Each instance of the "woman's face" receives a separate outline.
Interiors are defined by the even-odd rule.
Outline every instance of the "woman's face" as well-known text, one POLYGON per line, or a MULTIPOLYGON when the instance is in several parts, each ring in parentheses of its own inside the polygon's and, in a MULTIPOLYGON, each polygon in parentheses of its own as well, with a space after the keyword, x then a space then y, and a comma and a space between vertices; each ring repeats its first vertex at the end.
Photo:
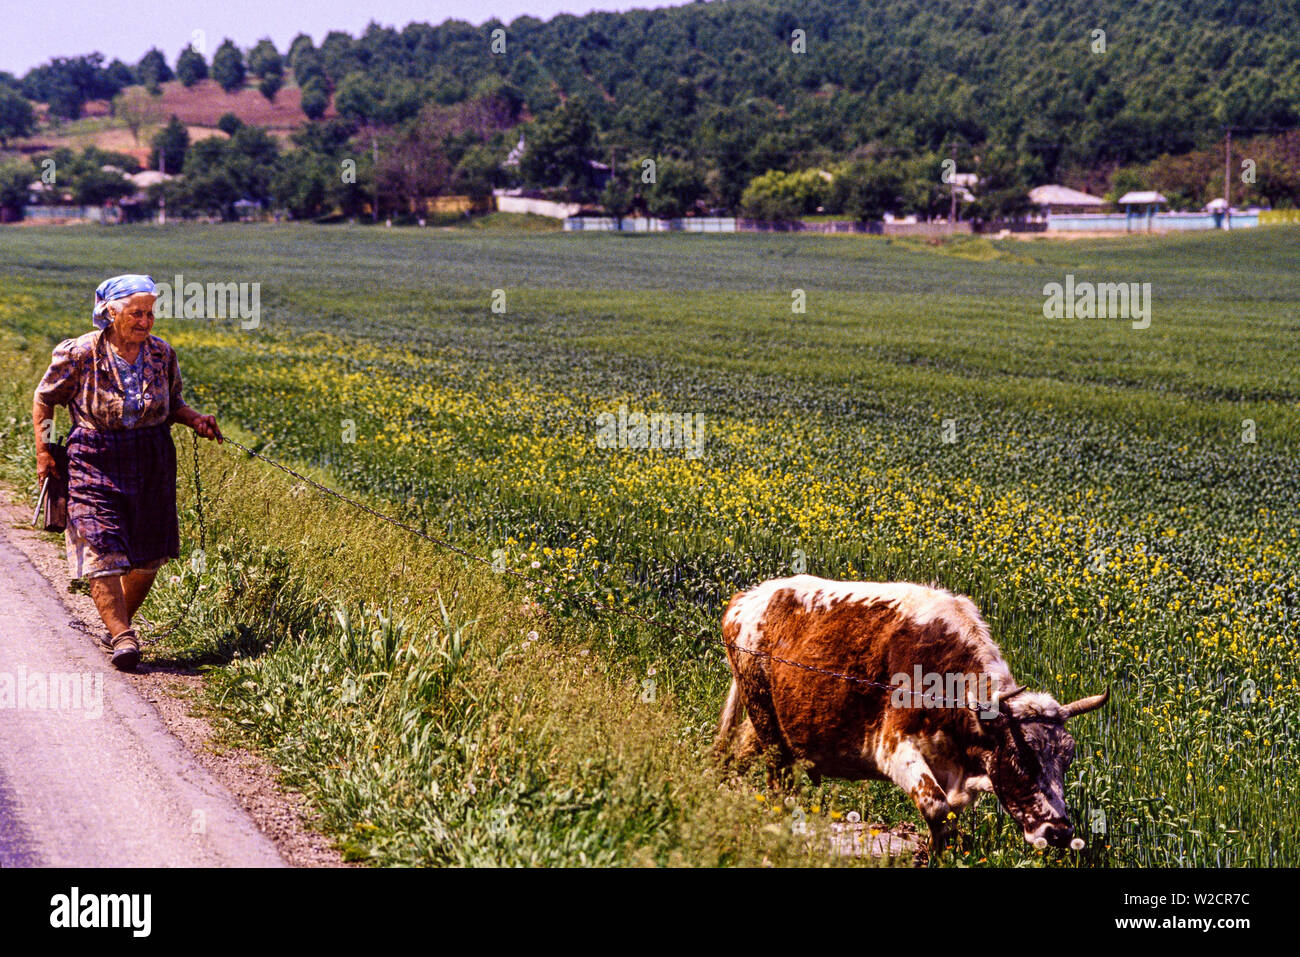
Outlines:
POLYGON ((154 324, 154 308, 155 295, 147 293, 138 293, 129 297, 119 308, 112 325, 118 340, 124 344, 141 345, 147 341, 154 324))

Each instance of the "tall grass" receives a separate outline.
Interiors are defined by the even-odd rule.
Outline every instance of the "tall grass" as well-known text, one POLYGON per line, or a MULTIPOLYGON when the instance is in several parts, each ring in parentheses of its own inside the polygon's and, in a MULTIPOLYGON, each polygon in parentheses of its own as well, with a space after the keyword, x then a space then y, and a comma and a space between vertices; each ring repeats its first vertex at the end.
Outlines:
MULTIPOLYGON (((159 330, 179 348, 192 402, 219 412, 230 432, 451 540, 553 584, 533 590, 360 515, 229 450, 203 449, 211 543, 198 606, 168 655, 207 670, 215 708, 308 794, 351 856, 388 863, 836 863, 789 826, 797 806, 817 831, 852 809, 873 820, 917 820, 905 796, 889 785, 800 784, 788 795, 717 777, 705 753, 728 677, 716 640, 718 612, 733 590, 791 569, 799 550, 814 572, 840 577, 934 581, 975 596, 1018 677, 1065 697, 1113 687, 1112 707, 1078 722, 1079 758, 1067 779, 1067 799, 1092 845, 1082 857, 1034 853, 991 800, 970 812, 950 864, 1291 864, 1298 733, 1294 666, 1300 549, 1295 518, 1300 422, 1296 311, 1300 280, 1286 263, 1296 232, 1062 244, 979 243, 950 248, 841 237, 591 237, 261 228, 71 232, 33 230, 21 248, 1 233, 5 370, 14 417, 0 447, 10 477, 26 480, 24 409, 50 343, 85 326, 42 311, 44 302, 73 302, 103 276, 84 264, 138 257, 199 279, 262 279, 271 320, 252 336, 217 324, 176 324, 159 330), (593 417, 620 404, 706 413, 710 441, 706 458, 594 450, 593 417), (1123 323, 1052 324, 1041 318, 1041 285, 1063 276, 1154 282, 1157 313, 1144 334, 1123 323), (691 642, 562 597, 560 589, 626 607, 700 636, 691 642), (792 287, 809 291, 809 313, 790 314, 792 287), (504 317, 488 309, 495 288, 508 292, 504 317), (940 440, 944 419, 958 423, 959 442, 940 440), (340 442, 345 418, 362 439, 340 442), (1241 442, 1246 417, 1261 439, 1241 442), (1230 257, 1249 259, 1254 281, 1230 257)), ((194 579, 178 565, 145 610, 161 622, 178 612, 194 579)), ((181 478, 188 549, 197 515, 181 478)))

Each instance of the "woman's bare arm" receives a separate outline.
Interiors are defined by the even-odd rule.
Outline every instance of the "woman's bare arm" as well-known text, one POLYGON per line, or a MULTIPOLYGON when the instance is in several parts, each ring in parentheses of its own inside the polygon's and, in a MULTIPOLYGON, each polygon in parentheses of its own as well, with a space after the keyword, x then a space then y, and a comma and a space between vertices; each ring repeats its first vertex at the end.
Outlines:
POLYGON ((54 423, 54 408, 37 398, 33 405, 33 420, 37 465, 38 480, 43 481, 49 475, 57 475, 58 471, 53 455, 49 452, 48 445, 53 435, 54 423))

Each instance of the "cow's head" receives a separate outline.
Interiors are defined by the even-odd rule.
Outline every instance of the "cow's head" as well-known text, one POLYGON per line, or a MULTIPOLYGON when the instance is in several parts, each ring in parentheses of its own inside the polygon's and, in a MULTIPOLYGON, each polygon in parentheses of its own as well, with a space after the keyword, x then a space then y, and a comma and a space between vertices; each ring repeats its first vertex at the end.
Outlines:
POLYGON ((1036 847, 1054 846, 1082 850, 1085 841, 1075 836, 1064 803, 1064 775, 1075 756, 1075 742, 1064 726, 1068 719, 1102 707, 1108 699, 1108 692, 1061 705, 1050 694, 1026 692, 1023 687, 1000 696, 996 715, 982 723, 995 741, 988 758, 988 771, 993 790, 1003 806, 1021 826, 1025 839, 1036 847))

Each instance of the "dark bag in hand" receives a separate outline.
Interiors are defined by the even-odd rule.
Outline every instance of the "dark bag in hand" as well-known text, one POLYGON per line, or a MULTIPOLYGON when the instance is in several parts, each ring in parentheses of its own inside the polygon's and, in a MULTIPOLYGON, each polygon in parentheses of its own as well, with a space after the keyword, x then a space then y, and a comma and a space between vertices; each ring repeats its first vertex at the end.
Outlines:
POLYGON ((67 524, 68 486, 68 455, 66 446, 59 443, 47 443, 47 449, 53 457, 58 475, 49 475, 43 485, 41 496, 33 520, 33 524, 39 524, 47 532, 63 532, 67 524))

